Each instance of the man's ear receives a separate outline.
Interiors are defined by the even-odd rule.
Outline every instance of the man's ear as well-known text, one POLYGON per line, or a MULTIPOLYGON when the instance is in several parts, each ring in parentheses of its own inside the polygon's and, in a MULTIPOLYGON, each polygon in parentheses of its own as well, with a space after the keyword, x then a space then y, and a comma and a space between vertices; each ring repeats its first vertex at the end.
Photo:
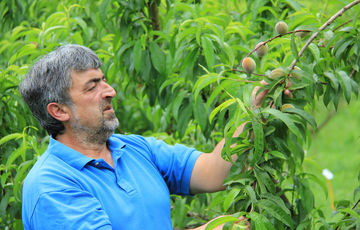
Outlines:
POLYGON ((62 121, 60 122, 65 122, 69 120, 70 118, 70 112, 69 107, 63 104, 55 103, 57 102, 52 102, 47 105, 47 110, 50 115, 57 120, 62 121))

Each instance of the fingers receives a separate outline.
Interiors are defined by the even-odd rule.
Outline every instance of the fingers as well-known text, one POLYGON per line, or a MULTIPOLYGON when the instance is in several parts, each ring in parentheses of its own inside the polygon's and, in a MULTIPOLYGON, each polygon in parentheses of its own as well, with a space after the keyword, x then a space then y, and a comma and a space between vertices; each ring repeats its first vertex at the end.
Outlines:
MULTIPOLYGON (((259 86, 256 86, 253 91, 252 94, 252 106, 258 108, 259 108, 263 100, 267 94, 268 93, 268 89, 266 89, 264 90, 259 93, 256 93, 263 87, 259 86)), ((261 79, 260 84, 263 86, 267 85, 268 83, 261 79)))

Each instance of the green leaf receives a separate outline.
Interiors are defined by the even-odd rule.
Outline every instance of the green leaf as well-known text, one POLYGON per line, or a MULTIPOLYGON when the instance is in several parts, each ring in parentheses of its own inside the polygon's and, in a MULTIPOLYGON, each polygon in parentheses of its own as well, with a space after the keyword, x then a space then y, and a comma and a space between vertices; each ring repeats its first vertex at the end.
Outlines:
POLYGON ((252 175, 250 175, 249 171, 245 171, 247 172, 237 174, 235 175, 229 175, 224 181, 224 185, 230 185, 234 183, 239 183, 243 184, 247 182, 249 182, 255 179, 252 175))
POLYGON ((230 190, 226 196, 223 203, 223 208, 225 212, 230 208, 230 206, 237 196, 239 194, 240 190, 239 188, 234 188, 230 190))
POLYGON ((234 82, 230 80, 225 80, 221 82, 220 85, 216 86, 214 90, 213 89, 210 96, 207 100, 206 104, 206 108, 209 109, 211 105, 218 96, 220 96, 221 92, 225 89, 229 88, 230 87, 234 84, 234 82))
POLYGON ((284 154, 278 151, 271 151, 267 153, 275 157, 286 160, 287 158, 288 157, 284 154))
POLYGON ((19 157, 23 155, 28 147, 25 140, 24 139, 22 143, 21 143, 20 147, 16 149, 11 153, 6 162, 6 170, 8 170, 10 169, 13 162, 19 157))
POLYGON ((142 59, 142 68, 140 70, 141 74, 141 78, 146 82, 149 82, 151 79, 151 74, 150 76, 151 68, 151 62, 149 52, 148 50, 145 50, 144 57, 142 59))
POLYGON ((237 101, 235 98, 230 98, 232 99, 229 99, 221 104, 212 111, 209 117, 209 122, 211 123, 216 114, 221 111, 225 109, 237 101))
POLYGON ((18 169, 15 177, 14 182, 13 192, 14 196, 18 202, 21 202, 22 198, 21 194, 22 190, 22 184, 27 174, 29 168, 30 169, 32 167, 36 160, 35 158, 32 160, 31 160, 21 163, 18 169))
POLYGON ((101 23, 105 26, 107 21, 107 17, 109 14, 107 12, 111 2, 111 0, 102 0, 102 1, 99 8, 99 15, 101 23))
POLYGON ((274 195, 270 193, 264 193, 266 194, 262 194, 261 197, 267 200, 269 200, 273 202, 278 206, 286 213, 290 215, 291 214, 289 210, 286 206, 284 202, 280 197, 281 196, 274 195))
MULTIPOLYGON (((299 84, 294 84, 289 87, 289 90, 293 91, 294 90, 302 89, 310 86, 310 83, 297 83, 299 84)), ((293 70, 294 72, 298 70, 293 70)))
POLYGON ((303 110, 296 108, 287 108, 289 109, 285 109, 283 112, 291 113, 296 114, 300 116, 306 120, 313 128, 316 128, 317 126, 315 119, 311 115, 307 113, 303 110))
POLYGON ((235 62, 235 57, 233 49, 232 49, 225 41, 223 45, 224 47, 224 51, 226 54, 228 58, 229 63, 228 64, 229 66, 233 66, 235 62))
POLYGON ((174 219, 175 224, 180 227, 184 227, 184 219, 185 221, 187 211, 186 210, 186 198, 183 198, 177 197, 175 202, 174 215, 175 218, 174 219))
POLYGON ((313 43, 311 43, 308 47, 313 55, 316 61, 316 62, 320 62, 320 51, 318 47, 313 43))
POLYGON ((253 164, 259 161, 260 160, 264 150, 264 134, 262 124, 255 118, 253 118, 252 121, 252 125, 254 133, 254 145, 255 149, 254 153, 253 164))
POLYGON ((346 72, 342 71, 338 71, 335 73, 337 73, 336 75, 338 78, 340 82, 341 87, 343 91, 345 98, 348 104, 350 102, 351 98, 352 88, 350 80, 350 78, 347 74, 346 72))
POLYGON ((210 39, 204 36, 201 38, 202 44, 202 45, 204 53, 208 68, 211 72, 213 69, 215 59, 214 54, 214 48, 212 43, 210 39))
POLYGON ((259 208, 263 209, 267 211, 269 215, 271 215, 275 218, 282 222, 291 228, 294 228, 290 213, 291 212, 287 209, 285 210, 281 207, 272 201, 268 200, 259 200, 257 204, 259 207, 259 208))
POLYGON ((319 179, 316 175, 308 173, 306 173, 306 175, 308 179, 313 181, 319 185, 322 189, 325 195, 325 196, 327 200, 328 194, 328 189, 327 185, 324 180, 319 179))
POLYGON ((23 134, 21 133, 12 133, 14 134, 10 134, 6 136, 4 136, 4 137, 0 139, 0 145, 1 145, 9 141, 14 139, 18 139, 23 137, 23 134))
POLYGON ((21 47, 19 51, 14 54, 10 59, 9 61, 9 65, 13 64, 15 61, 27 55, 34 54, 38 53, 37 47, 34 43, 30 43, 21 47))
POLYGON ((231 216, 223 216, 219 217, 215 219, 214 219, 207 224, 205 230, 211 230, 218 226, 222 224, 228 223, 232 222, 231 223, 239 221, 239 219, 235 217, 231 216))
MULTIPOLYGON (((180 78, 176 76, 174 77, 170 77, 162 83, 162 84, 159 89, 159 94, 168 86, 172 84, 175 85, 181 84, 184 83, 184 79, 182 78, 180 78)), ((173 89, 174 91, 174 88, 173 89)))
POLYGON ((166 57, 165 55, 156 42, 152 41, 151 41, 149 46, 150 52, 151 60, 155 69, 161 74, 165 74, 166 68, 165 63, 166 65, 166 57))
POLYGON ((188 125, 190 119, 192 115, 192 105, 190 104, 188 104, 184 107, 186 108, 181 109, 181 114, 178 119, 177 130, 180 138, 182 138, 184 135, 188 125))
POLYGON ((355 81, 351 78, 350 77, 351 87, 352 85, 352 90, 356 97, 359 95, 359 87, 356 81, 355 81))
POLYGON ((245 189, 246 193, 249 195, 250 199, 253 204, 257 203, 256 195, 255 192, 251 186, 247 185, 246 184, 245 189))
POLYGON ((299 58, 298 53, 297 47, 295 41, 295 33, 293 33, 291 37, 291 51, 294 57, 297 59, 299 58))
POLYGON ((188 93, 187 91, 182 91, 178 94, 177 95, 172 104, 172 109, 174 118, 177 120, 178 120, 178 112, 184 98, 188 93))
POLYGON ((296 11, 298 11, 304 6, 298 2, 299 1, 293 0, 287 0, 284 2, 286 2, 296 11))
POLYGON ((194 116, 202 131, 203 132, 204 132, 207 126, 208 122, 208 115, 205 104, 201 98, 199 98, 192 103, 193 104, 193 108, 194 116))
POLYGON ((258 230, 275 230, 275 229, 271 222, 263 215, 253 211, 254 212, 250 212, 247 216, 253 221, 252 224, 255 224, 255 229, 258 230))
POLYGON ((338 90, 339 86, 339 82, 333 73, 329 72, 324 72, 324 76, 328 78, 329 79, 332 86, 335 90, 338 90))
POLYGON ((267 172, 262 170, 262 169, 257 166, 254 167, 255 176, 259 184, 261 191, 261 193, 267 193, 267 191, 272 192, 270 193, 275 193, 275 187, 274 183, 271 179, 267 172), (267 190, 265 189, 266 187, 267 189, 267 190))
POLYGON ((306 211, 306 212, 310 213, 313 210, 314 206, 314 195, 311 189, 310 190, 310 185, 308 185, 307 180, 302 180, 300 183, 299 193, 301 198, 301 202, 306 211))
POLYGON ((340 212, 348 214, 354 217, 358 220, 360 220, 360 216, 355 210, 348 208, 344 208, 339 210, 340 212))
POLYGON ((6 192, 4 196, 2 196, 0 204, 0 214, 1 216, 5 216, 7 207, 9 203, 10 198, 10 194, 11 195, 9 191, 7 192, 6 192))
POLYGON ((202 89, 211 84, 212 83, 216 82, 221 79, 224 79, 221 76, 219 80, 219 74, 215 73, 210 73, 202 76, 197 80, 193 88, 193 93, 195 98, 197 98, 202 89))
POLYGON ((137 73, 139 73, 141 69, 142 65, 142 55, 141 40, 137 40, 134 46, 133 53, 133 57, 134 67, 137 73))
POLYGON ((270 108, 266 108, 261 112, 266 113, 268 113, 274 116, 274 117, 279 119, 283 121, 292 133, 294 133, 297 137, 301 139, 302 137, 301 133, 292 120, 289 116, 290 115, 281 112, 281 111, 270 108))
POLYGON ((353 41, 352 39, 351 39, 347 41, 341 42, 341 46, 337 49, 335 55, 336 57, 340 57, 341 55, 349 45, 351 45, 353 41))

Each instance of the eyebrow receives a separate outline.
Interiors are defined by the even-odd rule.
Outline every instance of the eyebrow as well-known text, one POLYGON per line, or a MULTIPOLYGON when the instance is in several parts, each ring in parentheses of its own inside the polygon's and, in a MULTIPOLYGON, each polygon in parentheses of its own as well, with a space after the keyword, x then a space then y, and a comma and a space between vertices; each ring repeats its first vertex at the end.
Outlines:
POLYGON ((87 90, 88 89, 90 84, 93 83, 97 83, 104 79, 106 79, 105 75, 101 76, 103 77, 95 77, 91 79, 86 82, 84 87, 83 90, 87 90))

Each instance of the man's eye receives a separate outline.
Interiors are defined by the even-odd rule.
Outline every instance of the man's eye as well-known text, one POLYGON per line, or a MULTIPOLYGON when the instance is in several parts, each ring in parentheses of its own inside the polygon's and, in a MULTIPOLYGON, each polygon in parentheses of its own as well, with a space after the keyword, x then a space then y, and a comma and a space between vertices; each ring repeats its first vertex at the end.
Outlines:
POLYGON ((95 85, 91 87, 90 86, 89 91, 90 91, 94 90, 96 87, 96 85, 95 85))

